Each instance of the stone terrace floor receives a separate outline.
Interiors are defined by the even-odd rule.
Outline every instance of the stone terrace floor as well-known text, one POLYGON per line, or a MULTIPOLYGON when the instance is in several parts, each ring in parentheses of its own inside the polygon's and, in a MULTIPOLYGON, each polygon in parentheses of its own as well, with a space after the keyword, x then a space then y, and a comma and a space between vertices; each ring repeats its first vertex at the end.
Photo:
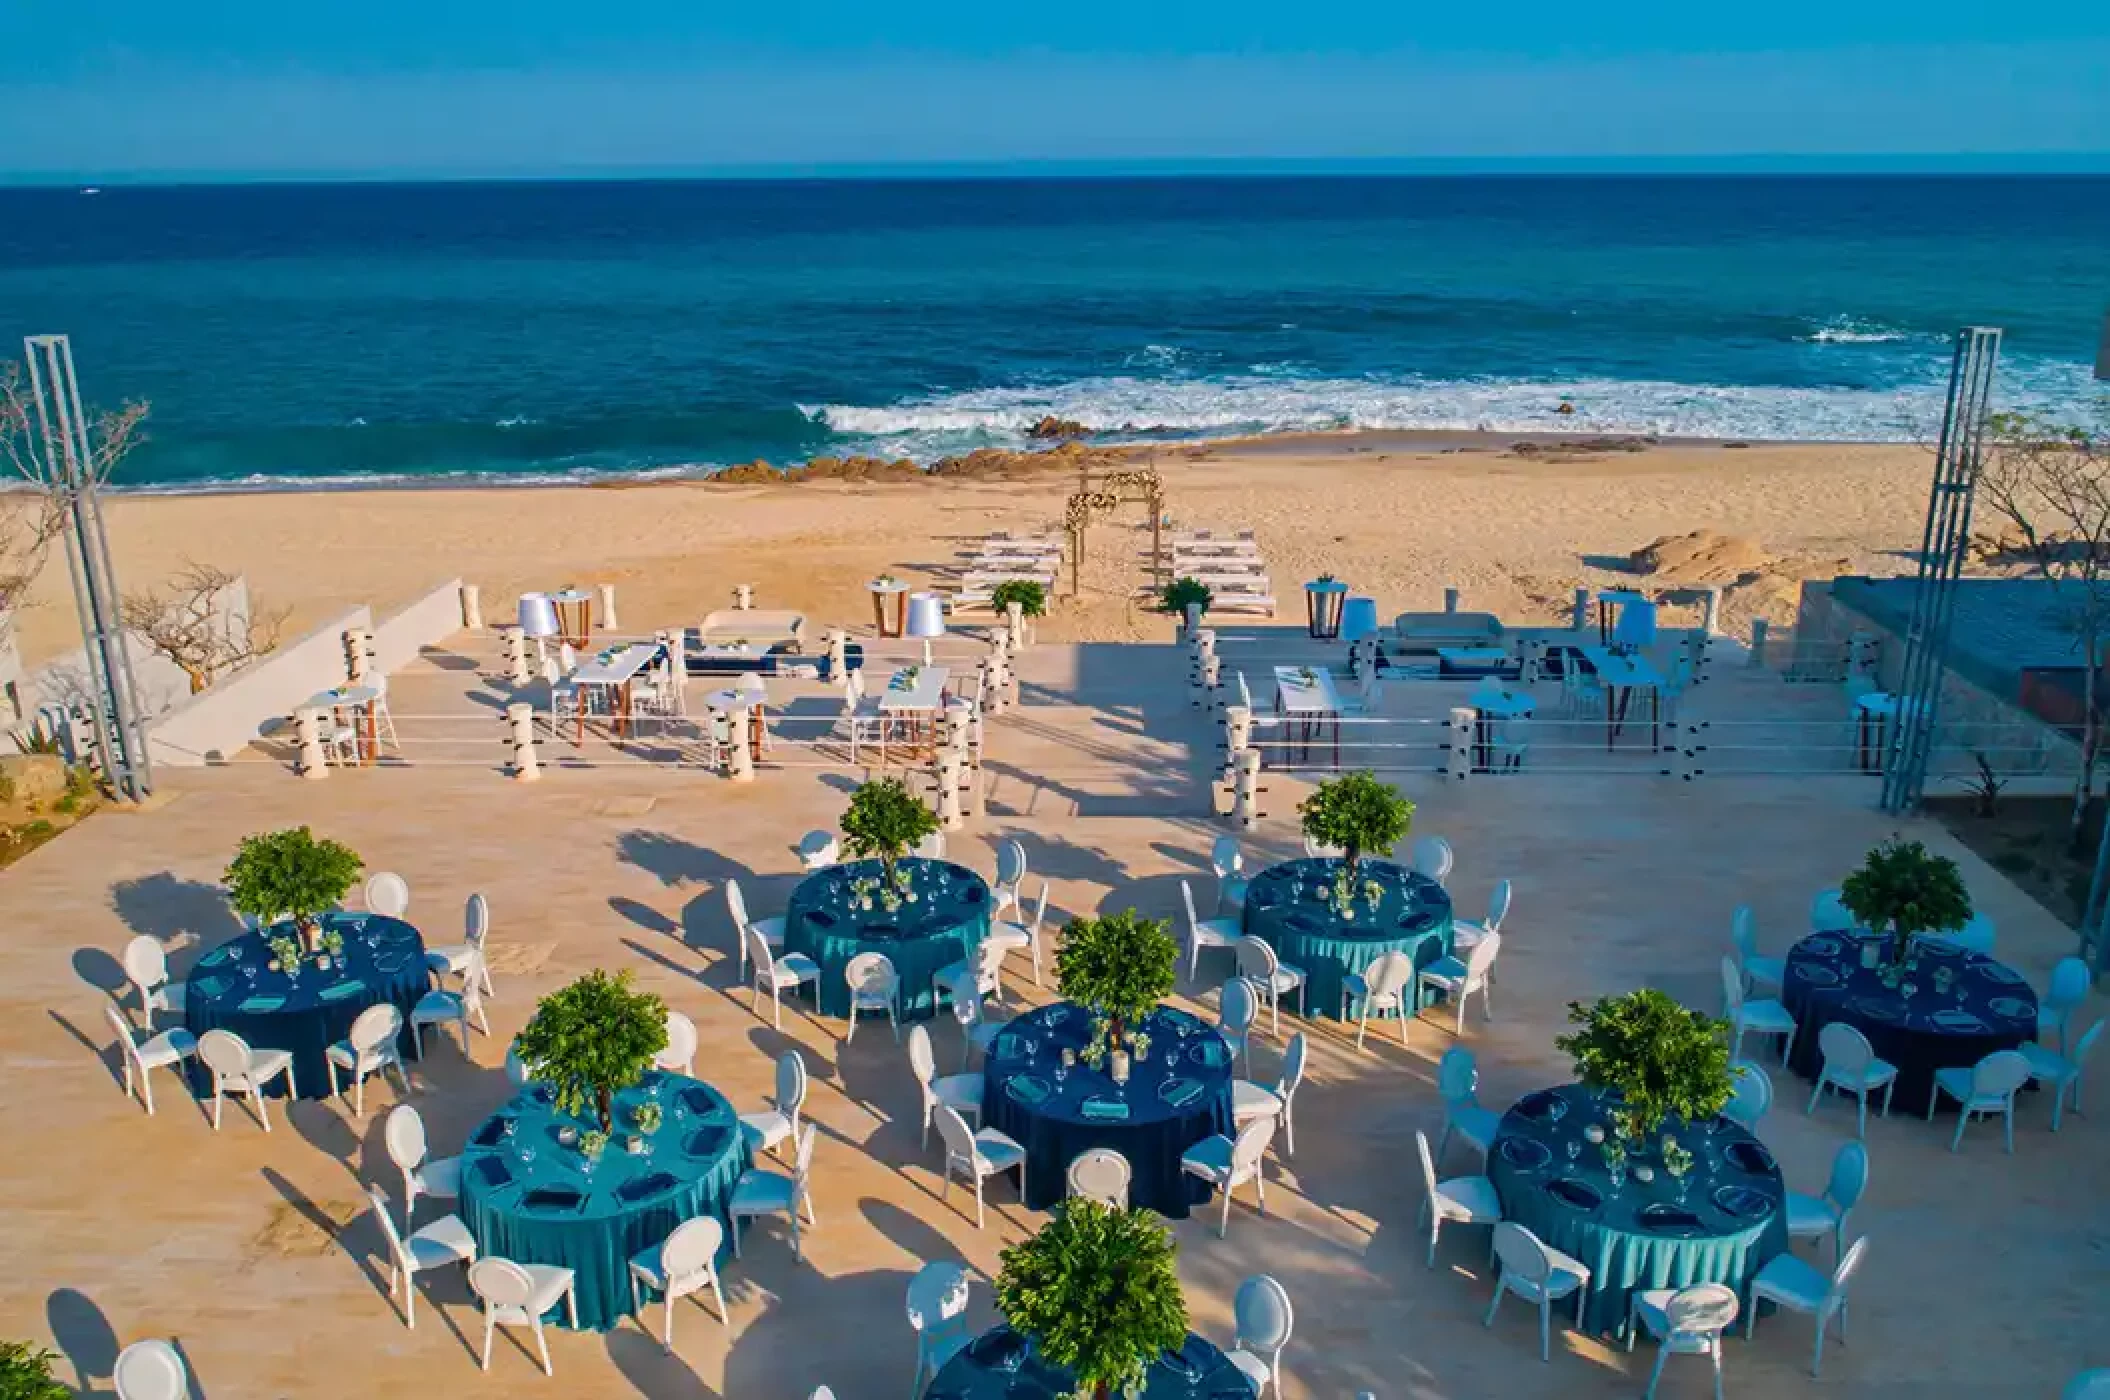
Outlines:
MULTIPOLYGON (((924 1261, 961 1259, 986 1280, 1003 1245, 1035 1227, 1008 1181, 992 1182, 989 1229, 938 1200, 937 1156, 918 1150, 915 1090, 902 1054, 882 1029, 843 1049, 841 1027, 787 1008, 782 1034, 749 1014, 734 976, 722 881, 738 876, 758 912, 779 909, 796 881, 791 846, 806 829, 832 826, 855 779, 847 770, 766 772, 752 786, 647 763, 557 771, 526 787, 478 767, 376 769, 307 784, 263 763, 168 775, 150 811, 101 814, 0 876, 0 1100, 15 1148, 0 1155, 0 1335, 55 1345, 99 1394, 118 1344, 173 1336, 213 1398, 420 1394, 802 1398, 823 1381, 843 1400, 899 1400, 914 1362, 903 1287, 924 1261), (215 884, 241 835, 308 823, 410 880, 413 918, 434 941, 453 940, 469 892, 490 896, 497 998, 469 1064, 443 1039, 413 1076, 437 1153, 449 1153, 506 1095, 503 1050, 539 997, 591 967, 627 968, 700 1026, 699 1071, 745 1109, 761 1106, 776 1053, 795 1044, 813 1071, 818 1225, 795 1263, 779 1223, 755 1228, 745 1261, 729 1268, 733 1340, 701 1313, 684 1313, 673 1358, 645 1331, 552 1336, 556 1381, 502 1338, 488 1377, 475 1368, 480 1323, 459 1272, 428 1274, 415 1332, 389 1303, 360 1184, 389 1180, 378 1125, 395 1092, 375 1080, 364 1124, 331 1103, 299 1103, 268 1137, 235 1107, 217 1136, 163 1074, 155 1118, 123 1098, 101 1009, 124 940, 142 931, 170 941, 174 975, 235 928, 215 884)), ((1872 781, 1738 778, 1689 784, 1578 772, 1455 785, 1409 776, 1418 832, 1447 835, 1459 854, 1450 888, 1469 913, 1505 875, 1517 886, 1491 1022, 1466 1022, 1491 1107, 1569 1076, 1553 1045, 1567 1002, 1650 983, 1712 1009, 1733 905, 1754 906, 1764 947, 1777 954, 1805 928, 1808 898, 1901 824, 1872 810, 1872 781)), ((1530 1310, 1512 1302, 1491 1332, 1479 1325, 1490 1291, 1482 1231, 1453 1226, 1433 1272, 1423 1268, 1413 1130, 1441 1128, 1432 1067, 1453 1039, 1445 1016, 1415 1023, 1410 1050, 1374 1034, 1364 1054, 1330 1022, 1315 1023, 1294 1162, 1271 1168, 1268 1218, 1241 1201, 1221 1242, 1208 1215, 1175 1225, 1194 1326, 1227 1342, 1237 1282, 1263 1269, 1284 1281, 1299 1311, 1283 1370, 1290 1399, 1633 1396, 1653 1356, 1558 1332, 1551 1366, 1539 1363, 1530 1310)), ((1726 1345, 1727 1384, 1734 1395, 2048 1396, 2083 1365, 2104 1363, 2100 1310, 2110 1218, 2094 1188, 2105 1159, 2105 1119, 2070 1115, 2057 1138, 2036 1095, 2019 1112, 2017 1156, 2003 1155, 1997 1125, 1975 1127, 1952 1157, 1948 1122, 1872 1121, 1873 1185, 1852 1226, 1873 1241, 1853 1298, 1851 1344, 1827 1347, 1822 1381, 1809 1379, 1810 1320, 1786 1316, 1726 1345)), ((953 856, 990 872, 997 842, 1015 835, 1054 886, 1052 917, 1129 907, 1174 918, 1182 876, 1211 897, 1204 774, 1213 731, 1187 708, 1168 649, 1044 648, 1027 656, 1024 705, 990 727, 990 809, 952 837, 953 856)), ((1960 861, 2009 961, 2040 985, 2072 935, 1929 822, 1902 826, 1960 861)), ((1816 1193, 1853 1117, 1837 1099, 1805 1118, 1797 1080, 1775 1075, 1781 1098, 1761 1129, 1795 1187, 1816 1193)), ((1276 775, 1249 860, 1294 855, 1297 779, 1276 775)), ((1704 1362, 1674 1359, 1664 1394, 1706 1394, 1704 1362)), ((1227 963, 1204 958, 1202 986, 1180 991, 1210 1010, 1227 963)), ((950 1021, 935 1027, 941 1067, 958 1057, 950 1021)), ((1271 1078, 1281 1046, 1262 1040, 1255 1071, 1271 1078)), ((995 1320, 985 1281, 975 1287, 975 1322, 995 1320)))

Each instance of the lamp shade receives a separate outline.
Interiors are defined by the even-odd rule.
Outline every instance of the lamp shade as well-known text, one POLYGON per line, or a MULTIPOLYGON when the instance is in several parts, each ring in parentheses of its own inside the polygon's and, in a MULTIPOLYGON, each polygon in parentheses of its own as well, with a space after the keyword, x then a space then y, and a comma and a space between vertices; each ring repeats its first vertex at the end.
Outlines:
POLYGON ((555 604, 547 595, 540 593, 527 593, 520 597, 518 608, 519 624, 523 633, 529 637, 544 638, 558 636, 561 629, 555 604))
POLYGON ((905 633, 910 637, 927 639, 946 636, 942 597, 933 592, 918 592, 909 596, 905 633))
POLYGON ((1379 630, 1378 612, 1374 598, 1361 596, 1347 598, 1343 606, 1341 634, 1344 639, 1353 642, 1375 636, 1379 630))

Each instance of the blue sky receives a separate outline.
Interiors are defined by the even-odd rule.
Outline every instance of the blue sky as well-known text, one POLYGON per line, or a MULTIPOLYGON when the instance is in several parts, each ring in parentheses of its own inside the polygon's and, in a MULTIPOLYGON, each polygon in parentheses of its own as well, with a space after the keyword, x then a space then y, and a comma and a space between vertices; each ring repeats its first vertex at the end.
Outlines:
POLYGON ((10 0, 0 8, 0 170, 16 178, 89 174, 510 174, 978 163, 1453 159, 1486 162, 1535 157, 1712 159, 1740 155, 2110 153, 2110 5, 2063 0, 1997 5, 1951 0, 1782 0, 1751 6, 1547 3, 1283 5, 1279 0, 1064 0, 1060 4, 671 0, 421 0, 207 0, 10 0))

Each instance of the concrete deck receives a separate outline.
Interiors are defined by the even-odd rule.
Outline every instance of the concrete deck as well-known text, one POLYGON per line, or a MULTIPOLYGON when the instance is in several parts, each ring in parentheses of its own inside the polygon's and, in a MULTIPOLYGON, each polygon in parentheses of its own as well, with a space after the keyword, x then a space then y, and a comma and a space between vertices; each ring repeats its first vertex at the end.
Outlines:
MULTIPOLYGON (((799 1399, 824 1382, 843 1400, 896 1399, 908 1388, 915 1346, 901 1307, 907 1277, 926 1260, 959 1259, 986 1279, 1002 1246, 1038 1225, 1007 1182, 992 1183, 989 1229, 938 1200, 937 1157, 918 1149, 915 1092, 904 1057, 882 1030, 844 1050, 841 1025, 788 1009, 780 1035, 736 997, 723 881, 740 878, 757 913, 780 908, 796 881, 792 844, 809 828, 833 826, 856 776, 846 767, 769 770, 747 787, 666 763, 554 769, 530 787, 503 782, 495 718, 488 765, 381 767, 304 784, 270 761, 171 776, 152 811, 100 815, 0 876, 0 1097, 15 1149, 0 1155, 0 1332, 64 1351, 68 1378, 101 1395, 118 1345, 150 1335, 177 1338, 206 1396, 241 1398, 417 1393, 799 1399), (155 1118, 123 1098, 101 1009, 124 940, 143 931, 171 942, 174 973, 235 929, 215 885, 240 836, 301 822, 409 879, 412 918, 434 941, 457 937, 463 899, 477 889, 491 898, 497 998, 471 1064, 444 1043, 414 1073, 436 1154, 449 1153, 506 1094, 503 1049, 541 996, 591 967, 626 968, 699 1024, 698 1071, 745 1109, 761 1105, 777 1052, 796 1044, 813 1072, 818 1224, 796 1263, 779 1224, 760 1225, 729 1275, 733 1337, 702 1312, 684 1312, 673 1358, 645 1331, 552 1336, 556 1380, 503 1339, 487 1376, 475 1367, 480 1324, 460 1273, 427 1274, 415 1332, 389 1303, 360 1183, 387 1177, 378 1126, 395 1093, 375 1080, 364 1124, 333 1104, 301 1103, 267 1136, 234 1108, 218 1136, 164 1075, 155 1118)), ((1416 832, 1447 835, 1459 854, 1450 888, 1468 911, 1505 875, 1517 886, 1491 1022, 1466 1022, 1490 1107, 1570 1076, 1553 1044, 1568 1001, 1651 983, 1711 1009, 1733 906, 1753 905, 1765 949, 1778 954, 1805 928, 1808 899, 1901 824, 1873 811, 1873 781, 1740 778, 1691 783, 1578 773, 1447 785, 1432 774, 1398 779, 1419 805, 1416 832)), ((1329 1021, 1314 1024, 1294 1162, 1270 1169, 1269 1216, 1238 1204, 1227 1241, 1202 1217, 1175 1226, 1194 1327, 1227 1343, 1237 1282, 1262 1270, 1283 1280, 1299 1311, 1283 1370, 1288 1400, 1636 1395, 1653 1356, 1558 1332, 1551 1366, 1538 1362, 1534 1319, 1519 1305, 1482 1330, 1490 1286, 1483 1231, 1453 1226, 1433 1272, 1423 1267, 1412 1131, 1441 1128, 1433 1062, 1453 1042, 1447 1017, 1416 1022, 1410 1050, 1375 1035, 1363 1054, 1329 1021)), ((2002 1154, 1998 1126, 1975 1127, 1952 1157, 1947 1123, 1872 1121, 1873 1186, 1852 1224, 1873 1243, 1853 1296, 1851 1345, 1827 1347, 1822 1381, 1811 1383, 1809 1319, 1775 1318, 1725 1348, 1733 1395, 2049 1396, 2081 1366, 2104 1363, 2099 1312, 2110 1218, 2092 1186, 2106 1155, 2104 1119, 2070 1115, 2056 1138, 2040 1095, 2019 1112, 2017 1156, 2002 1154)), ((1213 727, 1185 705, 1183 664, 1166 648, 1036 648, 1022 666, 1023 705, 990 726, 988 811, 951 839, 955 857, 990 871, 997 842, 1015 835, 1054 888, 1051 917, 1130 907, 1173 918, 1183 876, 1208 900, 1206 790, 1213 727)), ((2072 934, 1930 823, 1902 826, 1961 862, 2007 960, 2040 985, 2072 934)), ((1836 1099, 1805 1118, 1801 1081, 1776 1074, 1780 1098, 1761 1130, 1796 1188, 1816 1193, 1853 1117, 1836 1099)), ((1299 775, 1272 777, 1268 821, 1246 841, 1256 864, 1295 853, 1299 775)), ((435 663, 392 689, 399 715, 416 710, 420 687, 475 686, 471 668, 435 663)), ((1705 1394, 1705 1363, 1677 1358, 1663 1394, 1705 1394)), ((1204 957, 1202 985, 1181 992, 1209 1009, 1227 963, 1204 957)), ((975 1321, 994 1321, 989 1287, 976 1284, 975 1321)), ((956 1031, 939 1024, 940 1063, 958 1055, 956 1031)), ((1255 1069, 1268 1078, 1281 1047, 1263 1041, 1255 1069)))

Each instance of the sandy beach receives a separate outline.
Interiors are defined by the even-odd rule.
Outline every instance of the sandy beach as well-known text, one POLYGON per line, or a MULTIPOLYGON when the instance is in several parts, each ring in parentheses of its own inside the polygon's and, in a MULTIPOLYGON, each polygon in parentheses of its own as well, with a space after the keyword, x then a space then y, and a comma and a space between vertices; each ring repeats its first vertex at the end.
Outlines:
MULTIPOLYGON (((1733 560, 1725 577, 1674 581, 1726 583, 1725 627, 1742 632, 1752 616, 1790 617, 1799 578, 1901 570, 1920 533, 1928 459, 1918 447, 1833 445, 1660 445, 1637 451, 1572 451, 1543 439, 1519 456, 1515 437, 1403 437, 1377 434, 1258 440, 1128 454, 1157 465, 1178 527, 1255 530, 1287 616, 1300 582, 1328 571, 1378 599, 1382 612, 1440 607, 1445 586, 1462 588, 1466 607, 1520 620, 1553 616, 1580 583, 1614 580, 1629 553, 1662 536, 1706 529, 1755 541, 1765 558, 1755 570, 1733 560)), ((521 590, 613 581, 627 628, 697 621, 746 581, 764 606, 798 608, 819 621, 865 621, 864 581, 879 572, 943 583, 969 539, 995 529, 1058 530, 1075 474, 1051 468, 1001 478, 737 485, 685 482, 567 488, 509 488, 115 497, 108 511, 113 549, 126 587, 148 587, 192 561, 245 573, 261 607, 292 609, 288 638, 341 607, 367 601, 381 613, 449 576, 480 583, 489 607, 502 610, 521 590)), ((1140 505, 1092 529, 1082 598, 1061 597, 1044 629, 1050 641, 1162 637, 1164 623, 1137 601, 1149 533, 1140 505)), ((63 567, 53 566, 22 620, 22 648, 31 666, 78 643, 63 567)))

